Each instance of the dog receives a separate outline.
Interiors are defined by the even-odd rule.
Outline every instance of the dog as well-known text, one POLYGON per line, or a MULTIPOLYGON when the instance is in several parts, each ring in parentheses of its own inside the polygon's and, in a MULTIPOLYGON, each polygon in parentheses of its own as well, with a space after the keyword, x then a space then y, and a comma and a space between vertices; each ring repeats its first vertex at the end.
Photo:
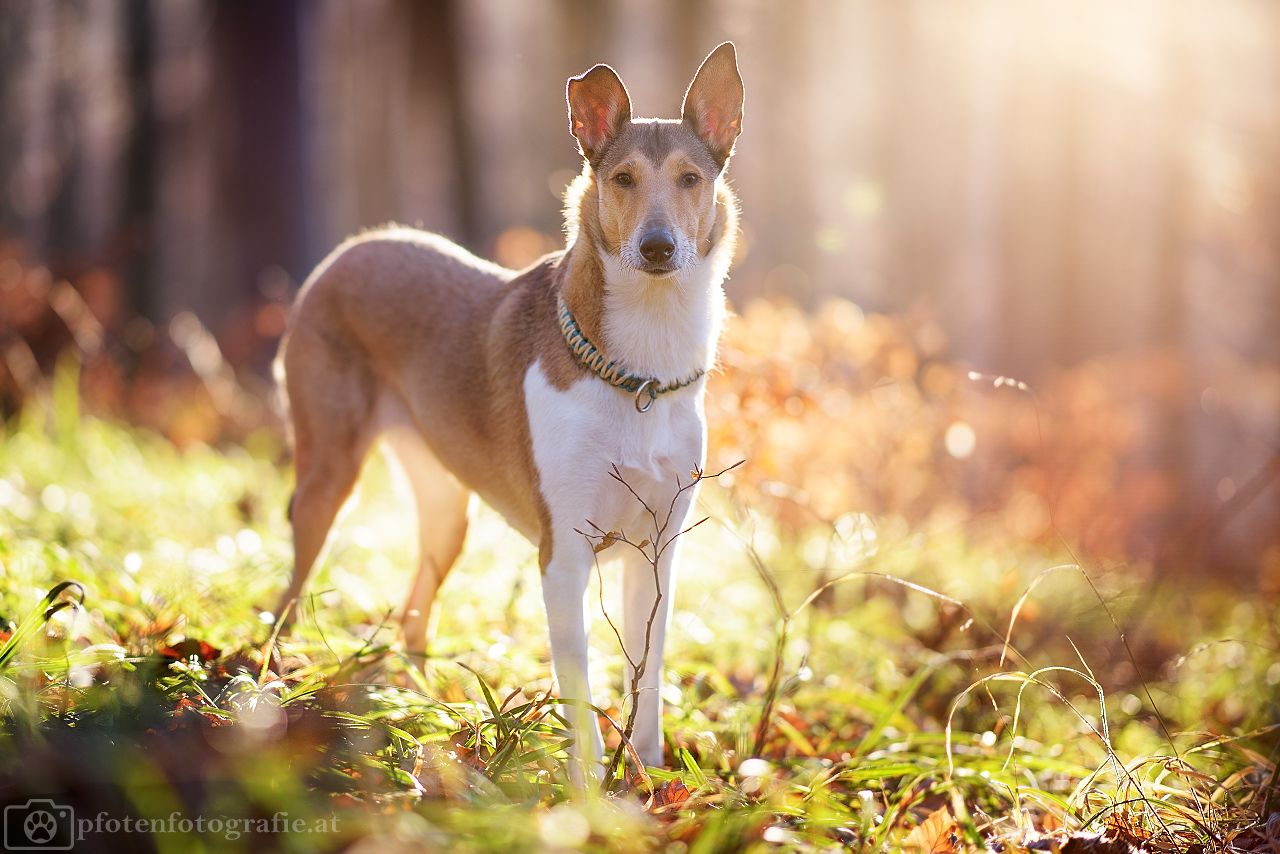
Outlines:
MULTIPOLYGON (((705 462, 704 389, 726 313, 723 287, 738 231, 738 207, 723 175, 741 128, 744 91, 733 44, 725 42, 708 55, 686 91, 680 120, 633 119, 627 90, 614 70, 603 64, 567 81, 569 124, 585 163, 565 194, 567 246, 518 273, 479 259, 442 237, 410 228, 386 227, 351 238, 332 252, 301 286, 275 366, 289 416, 297 485, 290 506, 295 553, 294 573, 278 613, 288 614, 325 547, 337 513, 352 492, 368 449, 382 438, 408 475, 417 508, 420 563, 402 618, 405 652, 425 657, 431 607, 439 586, 462 549, 473 492, 493 507, 538 548, 555 680, 561 698, 589 702, 587 585, 594 563, 593 543, 580 532, 634 532, 635 540, 654 536, 649 508, 674 510, 656 567, 634 549, 623 549, 624 648, 633 664, 644 663, 632 744, 643 764, 662 765, 661 665, 679 543, 671 542, 689 513, 697 488, 684 488, 705 462)), ((598 775, 604 747, 594 713, 578 702, 566 705, 580 774, 598 775)))

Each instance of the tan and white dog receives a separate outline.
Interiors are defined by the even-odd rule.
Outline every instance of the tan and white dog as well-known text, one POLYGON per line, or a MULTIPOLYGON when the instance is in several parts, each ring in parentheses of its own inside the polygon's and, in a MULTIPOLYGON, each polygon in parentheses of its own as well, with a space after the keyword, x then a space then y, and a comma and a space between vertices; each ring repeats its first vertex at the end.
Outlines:
MULTIPOLYGON (((651 538, 652 519, 628 486, 653 509, 676 505, 668 538, 681 529, 694 497, 693 489, 678 493, 677 478, 704 464, 706 436, 702 397, 726 311, 723 290, 737 231, 737 208, 723 173, 740 130, 744 92, 731 42, 710 53, 687 90, 680 120, 633 119, 627 91, 613 69, 600 64, 566 84, 571 129, 586 162, 566 194, 567 247, 517 274, 477 258, 441 237, 409 228, 382 228, 345 241, 311 274, 298 296, 277 360, 277 372, 289 404, 297 482, 291 506, 296 564, 282 612, 298 598, 374 441, 383 437, 409 476, 417 506, 421 564, 402 619, 406 651, 424 654, 434 595, 463 546, 470 494, 477 493, 538 547, 554 669, 561 697, 589 701, 587 584, 594 565, 592 543, 574 530, 620 531, 651 538), (609 476, 615 466, 627 486, 609 476)), ((639 711, 633 742, 646 765, 662 764, 661 660, 672 600, 676 544, 665 550, 656 572, 638 553, 623 555, 624 643, 633 661, 641 659, 650 615, 660 592, 638 698, 639 711)), ((594 713, 575 705, 576 755, 592 774, 604 751, 594 713)))

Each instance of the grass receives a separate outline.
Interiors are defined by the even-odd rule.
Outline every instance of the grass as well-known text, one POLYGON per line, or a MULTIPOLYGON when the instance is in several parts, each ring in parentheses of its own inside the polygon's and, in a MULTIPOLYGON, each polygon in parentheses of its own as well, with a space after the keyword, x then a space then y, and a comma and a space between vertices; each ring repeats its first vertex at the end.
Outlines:
MULTIPOLYGON (((714 483, 703 488, 706 523, 688 535, 666 665, 668 768, 628 777, 603 796, 573 797, 565 770, 566 727, 551 686, 534 551, 487 509, 477 507, 466 554, 445 583, 436 644, 425 673, 417 673, 398 652, 393 615, 408 585, 413 533, 386 466, 375 458, 295 630, 281 637, 261 611, 284 586, 291 560, 285 508, 291 485, 276 438, 264 433, 241 446, 176 448, 158 437, 80 415, 74 375, 67 368, 47 402, 30 406, 0 433, 0 611, 10 633, 0 655, 0 781, 8 804, 43 796, 72 806, 87 846, 167 851, 276 850, 618 851, 709 852, 1051 847, 1096 831, 1157 851, 1226 851, 1276 844, 1275 751, 1278 689, 1276 602, 1244 598, 1225 585, 1162 584, 1141 569, 1080 567, 1067 550, 996 543, 967 529, 921 529, 854 515, 789 533, 714 483)), ((590 659, 599 708, 615 722, 624 719, 622 651, 598 612, 590 659)), ((601 602, 613 613, 619 584, 605 567, 601 602)))

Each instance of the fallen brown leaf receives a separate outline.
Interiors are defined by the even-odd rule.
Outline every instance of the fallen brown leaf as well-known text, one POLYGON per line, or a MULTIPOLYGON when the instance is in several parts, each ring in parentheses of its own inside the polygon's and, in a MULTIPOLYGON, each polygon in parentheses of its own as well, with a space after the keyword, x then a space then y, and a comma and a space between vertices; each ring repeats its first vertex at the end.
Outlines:
POLYGON ((157 651, 160 656, 167 659, 186 661, 195 656, 202 664, 216 660, 222 655, 221 650, 202 640, 188 638, 169 646, 162 647, 157 651))
POLYGON ((948 807, 944 806, 931 814, 921 824, 914 828, 903 841, 903 848, 922 851, 926 854, 953 854, 958 827, 948 807))
POLYGON ((649 808, 655 810, 672 807, 678 807, 690 798, 692 793, 682 781, 675 779, 662 784, 653 794, 650 801, 649 808))

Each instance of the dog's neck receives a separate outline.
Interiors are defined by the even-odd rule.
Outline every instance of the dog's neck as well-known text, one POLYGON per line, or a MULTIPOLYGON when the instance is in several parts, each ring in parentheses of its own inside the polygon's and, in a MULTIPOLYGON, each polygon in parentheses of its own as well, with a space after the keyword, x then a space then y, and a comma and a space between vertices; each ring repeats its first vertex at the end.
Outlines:
POLYGON ((726 218, 709 249, 693 264, 666 278, 655 278, 625 265, 617 254, 609 251, 583 206, 593 203, 595 192, 583 192, 570 220, 569 245, 560 264, 563 275, 561 286, 565 301, 586 337, 611 360, 621 365, 627 372, 663 383, 678 383, 714 367, 716 349, 726 315, 723 285, 732 256, 736 227, 736 209, 726 187, 723 200, 717 202, 717 215, 726 218))

